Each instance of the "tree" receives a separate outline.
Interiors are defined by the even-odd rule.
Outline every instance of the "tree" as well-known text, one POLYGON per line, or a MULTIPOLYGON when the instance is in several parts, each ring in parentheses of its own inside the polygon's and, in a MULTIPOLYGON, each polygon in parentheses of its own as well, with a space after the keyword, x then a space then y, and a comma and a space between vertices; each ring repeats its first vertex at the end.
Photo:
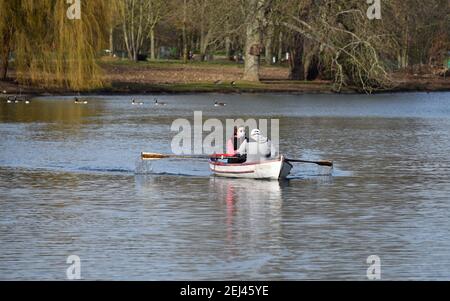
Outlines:
POLYGON ((265 18, 271 4, 272 0, 242 0, 241 4, 246 16, 245 24, 246 28, 245 38, 246 36, 245 49, 245 62, 243 79, 249 81, 259 82, 260 57, 262 50, 262 33, 264 29, 265 18))
POLYGON ((144 41, 151 26, 150 20, 149 18, 151 6, 151 1, 141 0, 119 0, 119 9, 121 17, 122 27, 125 44, 128 54, 129 59, 132 60, 137 61, 143 45, 144 41))
POLYGON ((162 0, 148 0, 149 4, 149 12, 148 16, 149 24, 150 51, 150 57, 151 61, 156 59, 155 50, 155 29, 163 17, 167 14, 167 10, 166 1, 162 0))
POLYGON ((274 21, 269 18, 267 21, 266 29, 264 37, 265 60, 266 65, 270 65, 272 64, 272 60, 273 54, 272 50, 273 45, 274 33, 275 28, 274 21))
POLYGON ((198 36, 198 49, 200 53, 201 60, 204 60, 209 50, 215 46, 222 45, 229 49, 225 51, 229 53, 230 42, 231 44, 230 36, 240 29, 240 24, 232 24, 234 20, 233 16, 237 13, 234 7, 237 7, 236 1, 232 0, 227 1, 217 0, 193 0, 194 10, 199 13, 193 15, 193 30, 195 30, 198 36), (219 42, 226 41, 223 43, 219 42))
POLYGON ((7 79, 7 73, 9 65, 9 58, 11 51, 13 39, 14 25, 16 21, 14 18, 15 14, 14 13, 17 9, 17 2, 13 1, 5 0, 0 0, 0 21, 0 39, 1 43, 0 54, 0 77, 3 81, 7 79))
POLYGON ((345 6, 339 0, 327 1, 323 0, 314 2, 313 8, 318 8, 317 13, 312 15, 310 9, 306 16, 291 16, 292 20, 284 23, 288 28, 319 45, 323 50, 322 56, 329 61, 329 67, 334 76, 335 88, 339 92, 343 86, 353 85, 364 91, 369 93, 377 89, 383 89, 390 86, 391 82, 384 65, 379 56, 379 48, 386 43, 385 36, 377 33, 367 17, 365 11, 360 2, 347 2, 345 6))
POLYGON ((446 51, 445 41, 449 39, 450 19, 448 14, 449 10, 449 0, 433 0, 425 1, 413 0, 407 1, 393 0, 388 2, 384 6, 384 25, 389 31, 391 39, 391 43, 387 51, 388 55, 397 61, 398 68, 406 68, 412 64, 425 64, 429 63, 431 51, 429 50, 434 47, 436 42, 441 43, 442 50, 446 51))
POLYGON ((9 53, 13 52, 15 56, 16 79, 21 83, 41 85, 47 87, 53 86, 62 87, 68 87, 76 90, 102 86, 102 81, 100 77, 101 71, 95 60, 96 53, 106 42, 108 24, 110 20, 109 13, 110 3, 105 0, 82 2, 82 20, 72 20, 67 17, 68 5, 63 1, 44 0, 40 1, 10 1, 2 0, 0 4, 1 17, 0 22, 0 32, 5 43, 2 47, 2 71, 4 76, 7 70, 9 53))
POLYGON ((183 12, 182 33, 183 53, 182 58, 183 56, 183 62, 186 63, 188 59, 188 54, 187 35, 187 11, 188 9, 187 4, 187 0, 183 0, 183 4, 182 8, 183 12))

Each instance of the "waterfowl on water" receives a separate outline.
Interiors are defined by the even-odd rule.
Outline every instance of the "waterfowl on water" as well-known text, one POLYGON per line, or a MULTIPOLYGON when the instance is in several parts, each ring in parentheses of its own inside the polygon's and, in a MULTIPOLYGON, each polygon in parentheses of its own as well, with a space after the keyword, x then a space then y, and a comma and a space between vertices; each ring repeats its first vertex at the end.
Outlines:
POLYGON ((79 100, 76 96, 74 99, 74 103, 77 104, 88 104, 88 101, 84 100, 86 101, 79 100))
POLYGON ((135 99, 132 99, 132 105, 142 105, 145 103, 141 102, 136 102, 135 99))
POLYGON ((214 104, 215 107, 224 106, 226 106, 226 104, 227 103, 219 102, 216 100, 214 104))

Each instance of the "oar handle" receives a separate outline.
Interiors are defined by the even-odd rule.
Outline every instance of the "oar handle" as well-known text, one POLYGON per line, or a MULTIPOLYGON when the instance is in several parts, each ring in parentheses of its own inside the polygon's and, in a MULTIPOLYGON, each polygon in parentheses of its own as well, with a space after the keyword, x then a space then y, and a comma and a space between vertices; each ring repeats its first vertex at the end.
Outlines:
POLYGON ((329 160, 325 160, 313 161, 297 159, 284 159, 289 162, 306 163, 316 164, 322 166, 333 166, 333 162, 329 160))

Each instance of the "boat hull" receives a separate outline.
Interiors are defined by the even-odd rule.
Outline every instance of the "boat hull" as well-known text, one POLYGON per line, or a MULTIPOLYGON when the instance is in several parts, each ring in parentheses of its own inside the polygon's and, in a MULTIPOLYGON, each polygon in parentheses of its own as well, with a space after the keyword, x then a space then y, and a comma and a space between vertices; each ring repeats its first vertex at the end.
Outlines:
POLYGON ((280 158, 257 162, 258 163, 247 162, 239 164, 232 164, 214 161, 210 161, 209 163, 211 171, 217 176, 233 178, 241 178, 264 179, 268 179, 275 180, 285 178, 288 176, 292 168, 291 164, 285 160, 283 156, 278 157, 280 158))

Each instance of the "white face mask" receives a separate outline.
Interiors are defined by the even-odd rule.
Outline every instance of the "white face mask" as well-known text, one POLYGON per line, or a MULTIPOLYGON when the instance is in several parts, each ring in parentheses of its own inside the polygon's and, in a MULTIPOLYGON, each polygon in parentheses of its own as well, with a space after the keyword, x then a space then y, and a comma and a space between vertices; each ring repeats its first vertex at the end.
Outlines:
POLYGON ((243 128, 239 128, 237 132, 237 138, 241 138, 245 137, 245 129, 243 128))

